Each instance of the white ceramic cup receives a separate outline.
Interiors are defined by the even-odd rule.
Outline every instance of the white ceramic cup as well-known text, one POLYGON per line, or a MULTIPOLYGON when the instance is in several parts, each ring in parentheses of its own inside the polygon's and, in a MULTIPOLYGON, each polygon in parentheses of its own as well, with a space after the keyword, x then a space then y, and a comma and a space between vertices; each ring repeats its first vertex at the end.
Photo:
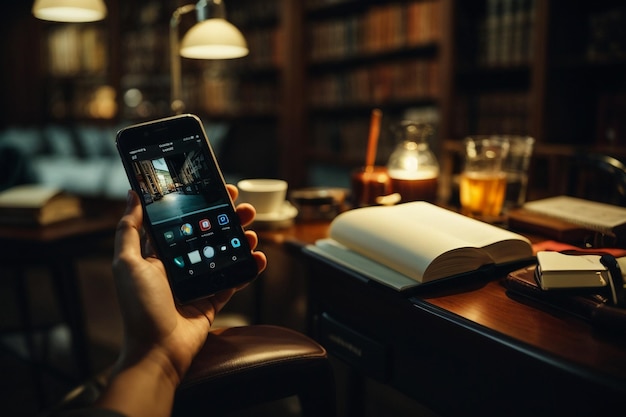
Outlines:
POLYGON ((237 201, 239 203, 245 202, 253 205, 258 213, 263 214, 279 212, 286 198, 288 185, 286 181, 278 179, 245 179, 238 182, 237 186, 239 190, 239 195, 237 201))

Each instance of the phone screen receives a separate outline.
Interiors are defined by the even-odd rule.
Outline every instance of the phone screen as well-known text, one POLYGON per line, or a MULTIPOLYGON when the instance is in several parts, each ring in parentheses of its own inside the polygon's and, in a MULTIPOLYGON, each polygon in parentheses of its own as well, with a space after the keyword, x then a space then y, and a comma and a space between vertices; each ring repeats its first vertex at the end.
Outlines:
POLYGON ((221 290, 234 287, 254 278, 258 271, 249 246, 227 190, 221 173, 199 119, 191 115, 183 115, 133 126, 118 132, 117 143, 132 187, 141 197, 145 215, 144 226, 149 230, 153 245, 164 265, 175 297, 181 302, 186 302, 213 294, 221 290))

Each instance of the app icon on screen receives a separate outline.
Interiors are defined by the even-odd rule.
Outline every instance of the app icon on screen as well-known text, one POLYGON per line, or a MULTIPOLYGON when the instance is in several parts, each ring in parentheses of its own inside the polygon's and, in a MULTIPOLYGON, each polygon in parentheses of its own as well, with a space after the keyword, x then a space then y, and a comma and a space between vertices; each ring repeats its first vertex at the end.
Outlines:
POLYGON ((233 248, 237 248, 241 246, 241 243, 239 239, 238 238, 234 238, 232 239, 231 240, 231 244, 233 248))
POLYGON ((201 231, 206 231, 210 229, 211 229, 211 224, 209 220, 207 219, 203 219, 199 221, 199 226, 201 231))
POLYGON ((179 268, 183 268, 185 265, 185 264, 184 260, 182 256, 179 256, 174 258, 174 262, 179 268))
POLYGON ((188 223, 184 223, 180 228, 182 234, 186 236, 189 236, 193 234, 193 227, 188 223))
POLYGON ((172 231, 167 231, 165 232, 164 233, 164 237, 166 241, 166 242, 170 243, 170 242, 174 241, 175 237, 174 232, 172 231))
POLYGON ((228 215, 224 214, 219 214, 217 218, 218 220, 218 224, 221 225, 225 225, 229 223, 229 220, 228 215))
POLYGON ((201 260, 201 258, 199 250, 195 250, 193 251, 188 253, 188 257, 192 265, 200 262, 201 260))
POLYGON ((203 249, 203 254, 206 258, 210 258, 214 257, 215 253, 215 251, 213 247, 209 246, 205 246, 203 249))

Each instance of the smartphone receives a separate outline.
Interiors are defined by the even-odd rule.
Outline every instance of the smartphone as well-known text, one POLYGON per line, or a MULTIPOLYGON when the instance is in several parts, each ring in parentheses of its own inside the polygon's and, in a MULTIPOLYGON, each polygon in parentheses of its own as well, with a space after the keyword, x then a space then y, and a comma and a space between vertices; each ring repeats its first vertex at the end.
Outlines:
POLYGON ((200 119, 196 115, 184 114, 129 126, 119 131, 116 137, 116 144, 131 186, 140 196, 144 214, 144 227, 148 233, 155 251, 165 266, 170 286, 177 302, 182 304, 213 295, 222 290, 235 287, 254 279, 258 273, 257 265, 232 201, 228 192, 220 169, 200 119))

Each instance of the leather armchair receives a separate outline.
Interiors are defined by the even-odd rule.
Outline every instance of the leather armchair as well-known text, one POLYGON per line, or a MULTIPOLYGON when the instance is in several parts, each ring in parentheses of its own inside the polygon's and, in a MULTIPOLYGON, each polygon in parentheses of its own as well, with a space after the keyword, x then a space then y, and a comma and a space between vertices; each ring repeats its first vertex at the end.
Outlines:
MULTIPOLYGON (((267 325, 251 325, 238 327, 222 328, 211 331, 204 346, 197 356, 176 394, 172 415, 189 417, 200 416, 217 416, 241 410, 267 402, 297 395, 300 402, 302 415, 308 417, 332 417, 336 415, 335 385, 332 369, 325 349, 312 339, 296 331, 283 327, 267 325)), ((98 376, 69 393, 59 405, 49 412, 52 416, 57 411, 85 407, 94 402, 107 379, 105 375, 98 376)))

